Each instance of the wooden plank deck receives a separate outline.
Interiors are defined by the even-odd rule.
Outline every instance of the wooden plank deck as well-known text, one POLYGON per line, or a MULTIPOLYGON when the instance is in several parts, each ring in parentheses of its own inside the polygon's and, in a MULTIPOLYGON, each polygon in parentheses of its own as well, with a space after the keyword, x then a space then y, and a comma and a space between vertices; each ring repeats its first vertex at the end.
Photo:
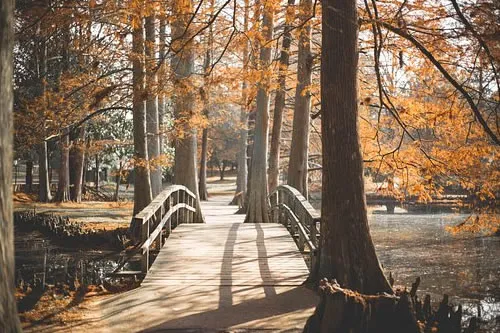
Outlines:
POLYGON ((307 318, 312 312, 317 302, 317 295, 301 285, 308 275, 308 269, 292 238, 283 226, 276 224, 262 224, 242 223, 245 215, 234 215, 237 207, 227 205, 231 197, 215 197, 201 206, 206 219, 206 224, 182 224, 174 230, 139 288, 114 296, 100 304, 103 315, 98 326, 106 328, 106 332, 231 332, 235 331, 254 332, 260 331, 275 332, 301 332, 307 318))

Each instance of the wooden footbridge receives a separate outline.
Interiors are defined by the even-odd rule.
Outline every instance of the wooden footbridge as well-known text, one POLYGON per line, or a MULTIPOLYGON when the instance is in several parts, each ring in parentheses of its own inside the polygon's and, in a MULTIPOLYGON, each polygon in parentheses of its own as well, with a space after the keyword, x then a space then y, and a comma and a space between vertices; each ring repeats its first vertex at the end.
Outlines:
POLYGON ((201 202, 201 209, 206 223, 193 223, 198 204, 193 194, 185 187, 176 185, 166 189, 147 207, 135 217, 142 227, 142 269, 145 277, 139 288, 109 298, 98 305, 102 314, 90 327, 102 328, 109 332, 300 332, 317 303, 317 295, 303 285, 315 266, 319 234, 317 228, 319 217, 317 213, 300 193, 291 187, 281 185, 270 197, 272 218, 274 223, 243 223, 245 216, 236 214, 237 207, 228 205, 231 198, 226 196, 213 197, 207 202, 201 202))

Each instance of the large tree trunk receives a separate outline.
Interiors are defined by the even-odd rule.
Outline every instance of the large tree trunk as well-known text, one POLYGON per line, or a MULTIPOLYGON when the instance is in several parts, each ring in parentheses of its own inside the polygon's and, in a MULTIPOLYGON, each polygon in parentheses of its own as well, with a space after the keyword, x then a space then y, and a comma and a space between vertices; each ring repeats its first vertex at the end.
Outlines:
POLYGON ((292 39, 291 32, 292 28, 291 24, 294 19, 294 8, 295 0, 288 0, 288 3, 283 36, 282 48, 280 56, 279 72, 278 77, 278 88, 276 92, 273 119, 272 135, 270 147, 269 166, 269 193, 275 190, 279 183, 279 168, 281 133, 283 113, 285 107, 286 89, 286 79, 288 71, 290 46, 292 39))
POLYGON ((159 119, 157 90, 156 61, 155 44, 156 40, 155 27, 155 15, 146 17, 145 22, 146 45, 145 52, 147 62, 146 67, 146 93, 148 97, 146 101, 146 110, 147 142, 148 156, 150 160, 150 165, 151 169, 150 172, 152 196, 155 197, 160 193, 162 188, 161 173, 161 166, 159 162, 159 119))
POLYGON ((39 157, 39 202, 49 202, 52 200, 52 196, 50 188, 49 172, 48 167, 48 154, 47 143, 45 140, 40 144, 38 153, 39 157))
MULTIPOLYGON (((174 183, 185 186, 196 195, 197 202, 199 202, 198 180, 197 169, 197 130, 191 126, 191 119, 194 114, 195 98, 192 80, 191 76, 194 70, 194 57, 192 41, 188 41, 191 33, 191 29, 188 24, 192 15, 192 0, 176 0, 173 5, 172 38, 175 42, 173 45, 174 54, 171 65, 174 72, 174 90, 176 94, 174 97, 174 114, 176 119, 180 124, 177 130, 182 132, 182 137, 177 137, 175 141, 174 183)), ((193 222, 204 222, 199 203, 193 222)))
MULTIPOLYGON (((144 209, 152 200, 152 196, 147 146, 146 135, 146 117, 144 97, 144 49, 143 26, 143 18, 136 14, 133 18, 133 33, 132 48, 133 54, 132 58, 133 68, 133 126, 134 148, 134 202, 133 215, 135 215, 144 209)), ((140 226, 134 224, 135 219, 132 219, 130 230, 133 237, 139 237, 138 232, 140 232, 140 226)))
POLYGON ((13 220, 12 191, 13 133, 13 53, 14 37, 13 33, 14 19, 14 0, 2 0, 0 4, 0 122, 1 126, 0 135, 0 332, 10 333, 21 332, 20 324, 17 314, 16 300, 14 294, 15 288, 14 235, 13 220))
POLYGON ((358 22, 356 0, 326 0, 323 4, 322 25, 322 47, 321 78, 323 169, 322 194, 322 212, 319 277, 336 278, 341 286, 367 294, 382 292, 392 293, 392 289, 382 272, 369 231, 365 201, 362 160, 358 131, 357 71, 358 63, 358 22))
POLYGON ((295 103, 291 147, 288 171, 288 184, 295 188, 304 195, 308 199, 308 160, 309 130, 311 101, 310 86, 312 82, 312 60, 310 43, 311 37, 311 30, 310 17, 312 13, 312 0, 301 0, 300 5, 301 21, 310 20, 301 27, 300 32, 298 51, 298 59, 297 82, 295 98, 295 103))
POLYGON ((70 153, 70 192, 71 200, 80 203, 82 200, 82 183, 84 171, 85 151, 85 127, 81 127, 78 131, 78 136, 76 140, 74 140, 70 153))
POLYGON ((69 129, 65 129, 63 132, 63 136, 60 140, 60 152, 61 156, 60 161, 60 166, 58 172, 58 188, 55 200, 58 202, 66 202, 70 200, 70 194, 69 187, 70 183, 69 174, 69 156, 70 146, 69 133, 69 129))
POLYGON ((201 156, 200 161, 199 184, 199 188, 200 200, 204 201, 208 200, 207 181, 207 166, 208 144, 208 129, 204 127, 202 134, 202 139, 201 156))
POLYGON ((257 223, 265 223, 270 222, 269 213, 269 206, 267 180, 267 166, 268 136, 270 81, 268 70, 271 62, 271 47, 273 32, 274 6, 271 0, 265 0, 264 3, 262 33, 263 37, 263 44, 260 51, 261 75, 258 86, 256 105, 256 120, 255 125, 254 138, 249 185, 249 189, 247 214, 244 222, 257 223))

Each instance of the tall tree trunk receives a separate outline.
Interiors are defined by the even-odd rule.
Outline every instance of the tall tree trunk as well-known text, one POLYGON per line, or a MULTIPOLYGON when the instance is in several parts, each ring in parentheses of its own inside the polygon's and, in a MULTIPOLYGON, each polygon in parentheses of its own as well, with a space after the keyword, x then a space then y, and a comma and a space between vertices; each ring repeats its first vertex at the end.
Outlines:
MULTIPOLYGON (((158 72, 158 85, 159 89, 165 86, 166 74, 165 68, 166 56, 166 19, 162 16, 159 23, 159 57, 161 62, 159 71, 158 72)), ((165 152, 163 151, 165 143, 164 127, 164 118, 166 114, 166 107, 167 99, 164 93, 161 89, 158 97, 158 118, 159 136, 158 140, 159 144, 159 154, 161 155, 165 152)))
MULTIPOLYGON (((247 187, 248 168, 247 165, 248 121, 248 92, 247 94, 248 85, 246 76, 248 72, 249 50, 248 41, 245 41, 242 53, 243 51, 243 75, 242 92, 240 110, 240 125, 238 145, 238 149, 237 162, 238 166, 236 184, 236 192, 231 204, 237 204, 239 201, 242 211, 246 212, 246 206, 245 202, 247 187)), ((244 15, 244 33, 248 32, 249 18, 249 0, 245 0, 244 15)))
POLYGON ((84 141, 85 135, 85 127, 81 127, 78 131, 78 137, 74 141, 71 148, 70 155, 70 192, 71 200, 80 203, 82 200, 82 183, 84 170, 85 150, 85 145, 84 141))
POLYGON ((278 79, 278 88, 276 92, 273 119, 272 135, 270 147, 269 166, 269 193, 275 190, 279 183, 279 171, 280 149, 281 133, 283 113, 285 107, 286 89, 286 79, 288 71, 289 61, 289 52, 292 39, 291 32, 291 24, 294 19, 295 10, 294 8, 295 0, 288 0, 288 5, 286 11, 285 25, 284 29, 282 47, 280 57, 280 61, 278 79))
POLYGON ((12 172, 13 150, 13 52, 14 38, 13 30, 14 22, 14 0, 2 0, 0 4, 0 122, 1 126, 0 137, 0 332, 12 333, 21 331, 20 323, 17 314, 17 307, 14 293, 15 289, 14 236, 12 198, 12 172))
POLYGON ((256 117, 253 148, 251 165, 247 213, 245 222, 256 223, 265 223, 270 222, 269 213, 269 206, 267 180, 267 167, 268 135, 270 82, 271 80, 268 71, 271 61, 271 47, 273 32, 274 6, 271 0, 265 0, 264 3, 262 33, 263 37, 263 44, 260 51, 261 75, 258 86, 256 105, 256 117))
POLYGON ((33 178, 33 162, 30 157, 26 162, 26 167, 25 184, 25 193, 30 193, 32 192, 33 178))
POLYGON ((312 0, 301 0, 300 3, 301 22, 305 22, 300 31, 298 51, 298 59, 297 82, 295 98, 295 102, 292 137, 288 173, 288 184, 294 187, 303 194, 305 198, 308 198, 308 159, 309 131, 311 100, 310 87, 312 80, 312 59, 310 43, 311 37, 311 25, 309 20, 312 13, 312 0))
POLYGON ((146 61, 146 92, 147 96, 146 105, 147 146, 149 159, 151 168, 150 172, 152 196, 155 197, 160 193, 162 188, 161 173, 161 165, 159 165, 159 123, 157 87, 156 65, 155 56, 156 58, 155 45, 156 40, 155 27, 155 15, 146 17, 145 22, 146 45, 145 49, 146 61))
POLYGON ((70 149, 69 130, 67 127, 63 132, 63 135, 60 140, 60 166, 58 172, 58 187, 55 200, 58 202, 66 202, 70 200, 69 185, 70 185, 69 174, 69 153, 70 149))
POLYGON ((95 173, 95 189, 97 193, 99 191, 100 175, 99 168, 100 170, 100 163, 99 156, 97 153, 95 156, 95 166, 96 164, 95 173))
POLYGON ((117 174, 115 178, 116 184, 114 196, 114 201, 118 201, 119 199, 119 190, 121 182, 121 176, 123 167, 123 163, 121 159, 120 158, 119 164, 119 168, 117 172, 117 174))
POLYGON ((208 129, 204 127, 202 134, 202 139, 201 156, 200 161, 199 184, 199 188, 200 200, 204 201, 208 200, 207 181, 207 166, 208 144, 208 129))
MULTIPOLYGON (((133 55, 132 59, 133 67, 133 126, 134 148, 134 157, 135 161, 134 166, 134 201, 133 216, 144 209, 152 200, 152 195, 148 157, 146 134, 146 117, 144 97, 144 49, 143 26, 143 18, 139 14, 133 15, 133 34, 132 47, 133 55)), ((130 230, 133 237, 139 237, 140 226, 134 224, 134 219, 132 219, 130 230)))
MULTIPOLYGON (((182 131, 182 137, 176 138, 175 145, 174 178, 174 183, 185 186, 195 194, 198 203, 200 198, 198 189, 197 160, 197 130, 191 126, 191 119, 194 114, 194 107, 195 99, 191 75, 194 70, 194 57, 192 41, 189 40, 191 29, 188 24, 192 15, 192 0, 175 0, 173 6, 173 19, 171 28, 172 32, 173 48, 174 54, 171 66, 174 72, 174 91, 176 91, 174 98, 174 111, 175 119, 179 121, 181 125, 177 130, 182 131)), ((196 214, 193 222, 204 222, 199 203, 196 214)))
POLYGON ((320 254, 319 277, 334 278, 344 287, 368 294, 383 292, 393 292, 381 269, 369 231, 365 201, 362 162, 358 131, 357 71, 358 63, 358 24, 356 0, 326 0, 323 4, 322 27, 321 92, 323 164, 321 237, 320 254))
MULTIPOLYGON (((43 136, 42 141, 40 145, 38 154, 39 158, 39 202, 49 202, 52 200, 52 196, 50 187, 49 164, 49 160, 48 145, 45 139, 47 135, 45 126, 46 124, 44 121, 43 136)), ((37 41, 38 47, 37 51, 38 65, 38 78, 40 89, 40 95, 44 96, 47 84, 46 76, 47 72, 47 43, 43 37, 38 36, 37 41)), ((48 103, 45 97, 43 98, 46 108, 48 103)), ((40 30, 41 21, 38 24, 38 30, 40 30)))
POLYGON ((39 153, 38 151, 39 159, 39 202, 49 202, 52 200, 52 196, 50 188, 49 172, 48 167, 48 154, 47 143, 44 139, 39 147, 39 153))

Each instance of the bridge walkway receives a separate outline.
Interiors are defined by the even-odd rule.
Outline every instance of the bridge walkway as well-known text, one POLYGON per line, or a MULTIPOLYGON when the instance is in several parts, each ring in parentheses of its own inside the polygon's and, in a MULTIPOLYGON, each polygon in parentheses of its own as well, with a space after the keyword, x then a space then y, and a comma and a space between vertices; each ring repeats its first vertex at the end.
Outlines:
POLYGON ((301 332, 306 321, 313 311, 317 301, 317 294, 301 285, 310 273, 302 256, 286 228, 278 224, 263 224, 243 223, 244 215, 235 215, 237 207, 228 205, 231 198, 227 196, 219 196, 202 203, 202 210, 206 220, 206 224, 180 224, 169 237, 139 288, 112 297, 101 304, 104 326, 108 332, 202 332, 301 332))

